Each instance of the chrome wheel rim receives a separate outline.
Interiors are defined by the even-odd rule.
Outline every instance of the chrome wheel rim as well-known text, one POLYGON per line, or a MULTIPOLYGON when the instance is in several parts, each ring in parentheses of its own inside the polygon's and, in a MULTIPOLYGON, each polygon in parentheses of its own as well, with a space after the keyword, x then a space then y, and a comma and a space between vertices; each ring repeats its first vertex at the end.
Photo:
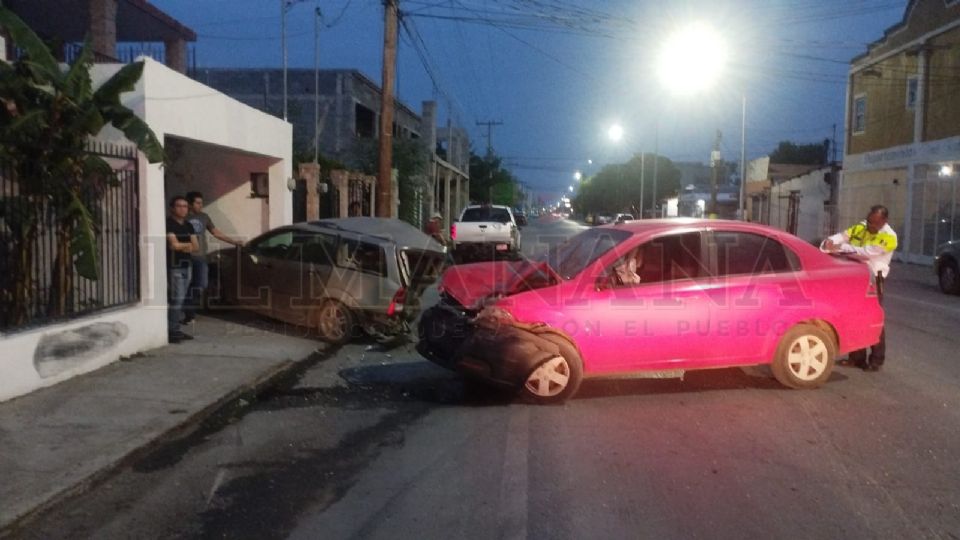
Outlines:
POLYGON ((347 332, 347 315, 339 305, 333 302, 325 304, 321 311, 319 324, 321 330, 326 337, 333 340, 338 340, 343 338, 347 332))
POLYGON ((558 395, 566 388, 569 383, 570 375, 570 368, 566 360, 561 355, 548 360, 542 364, 530 374, 525 383, 525 388, 532 394, 539 397, 552 397, 558 395))
POLYGON ((828 366, 829 356, 829 350, 825 342, 815 335, 805 335, 793 341, 788 351, 787 363, 793 375, 803 381, 814 381, 825 372, 828 366))

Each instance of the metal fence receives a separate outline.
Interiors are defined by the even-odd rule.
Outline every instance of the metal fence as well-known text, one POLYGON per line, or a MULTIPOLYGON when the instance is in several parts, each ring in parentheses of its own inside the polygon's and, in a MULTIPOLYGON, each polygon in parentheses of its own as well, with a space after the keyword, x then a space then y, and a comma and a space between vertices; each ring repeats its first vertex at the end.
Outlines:
POLYGON ((86 179, 99 187, 86 190, 81 198, 94 219, 99 279, 91 280, 78 275, 73 263, 75 254, 63 249, 63 231, 57 226, 63 216, 50 197, 30 187, 31 178, 19 178, 9 164, 0 163, 0 331, 7 332, 29 328, 140 301, 138 179, 135 148, 91 142, 87 150, 104 158, 114 170, 115 177, 105 182, 86 179), (63 275, 58 274, 59 257, 66 257, 69 262, 63 275))

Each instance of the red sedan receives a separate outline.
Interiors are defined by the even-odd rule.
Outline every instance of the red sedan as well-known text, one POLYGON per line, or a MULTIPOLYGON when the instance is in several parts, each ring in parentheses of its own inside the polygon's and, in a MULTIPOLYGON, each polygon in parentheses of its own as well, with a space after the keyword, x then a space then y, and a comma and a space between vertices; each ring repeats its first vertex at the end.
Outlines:
POLYGON ((764 226, 730 220, 642 220, 585 230, 537 260, 487 262, 448 268, 441 280, 441 302, 423 314, 418 351, 432 361, 473 377, 516 388, 537 402, 558 402, 573 396, 584 377, 624 374, 655 377, 680 376, 685 370, 770 364, 775 378, 790 388, 816 388, 830 377, 836 356, 877 342, 884 316, 865 264, 825 254, 795 236, 764 226))

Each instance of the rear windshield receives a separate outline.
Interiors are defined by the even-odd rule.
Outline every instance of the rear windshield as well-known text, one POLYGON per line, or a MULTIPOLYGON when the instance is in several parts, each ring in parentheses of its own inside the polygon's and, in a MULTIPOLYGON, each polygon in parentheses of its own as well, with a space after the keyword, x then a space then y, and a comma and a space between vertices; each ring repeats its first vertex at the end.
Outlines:
POLYGON ((509 212, 503 208, 481 207, 469 208, 464 211, 461 221, 466 222, 490 222, 509 223, 511 220, 509 212))
POLYGON ((415 285, 421 283, 432 283, 438 278, 442 269, 444 261, 444 257, 435 253, 411 249, 406 249, 399 252, 399 258, 401 274, 406 285, 415 285))

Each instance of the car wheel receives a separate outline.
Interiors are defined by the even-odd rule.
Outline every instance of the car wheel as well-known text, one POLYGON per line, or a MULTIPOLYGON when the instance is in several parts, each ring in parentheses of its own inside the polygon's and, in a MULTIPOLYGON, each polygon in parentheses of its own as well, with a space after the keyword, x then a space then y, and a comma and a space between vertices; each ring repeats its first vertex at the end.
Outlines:
POLYGON ((316 325, 321 339, 335 345, 340 345, 346 343, 352 337, 355 324, 353 315, 349 308, 339 301, 333 300, 328 300, 320 306, 316 319, 316 325))
POLYGON ((521 388, 522 395, 536 403, 544 404, 561 403, 572 397, 578 391, 583 375, 582 360, 575 348, 562 337, 548 333, 543 333, 538 336, 554 343, 559 347, 560 354, 550 358, 540 364, 528 375, 521 388))
POLYGON ((941 291, 947 294, 960 294, 960 273, 956 262, 951 260, 945 260, 940 266, 938 274, 938 280, 941 291))
POLYGON ((524 396, 540 404, 562 403, 572 396, 578 387, 582 376, 579 364, 569 361, 565 357, 557 355, 541 363, 529 374, 522 387, 524 396))
POLYGON ((771 366, 771 370, 778 381, 785 386, 797 389, 810 389, 819 387, 828 379, 833 369, 836 353, 836 346, 831 335, 821 328, 811 324, 800 324, 790 329, 782 338, 771 366))

